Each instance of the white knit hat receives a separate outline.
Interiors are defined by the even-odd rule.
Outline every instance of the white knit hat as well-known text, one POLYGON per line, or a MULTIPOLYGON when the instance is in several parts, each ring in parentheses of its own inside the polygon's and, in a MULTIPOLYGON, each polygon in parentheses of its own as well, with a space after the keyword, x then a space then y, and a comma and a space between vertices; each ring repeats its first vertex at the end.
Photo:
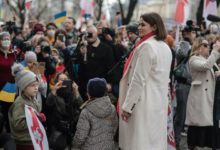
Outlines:
POLYGON ((28 70, 25 70, 23 66, 20 64, 15 63, 12 67, 11 70, 12 68, 12 75, 15 76, 15 82, 18 87, 21 93, 29 84, 30 84, 35 81, 38 81, 37 76, 32 72, 28 70))

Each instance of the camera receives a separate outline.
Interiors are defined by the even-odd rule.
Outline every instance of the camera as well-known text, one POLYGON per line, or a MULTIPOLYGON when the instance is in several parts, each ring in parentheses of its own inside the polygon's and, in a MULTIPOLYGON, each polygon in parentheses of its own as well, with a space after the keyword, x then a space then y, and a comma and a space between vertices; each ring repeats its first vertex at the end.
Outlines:
POLYGON ((112 37, 115 37, 115 33, 114 29, 104 27, 103 29, 102 27, 102 34, 105 34, 103 35, 108 34, 112 37))
POLYGON ((111 33, 110 28, 102 28, 102 33, 105 34, 110 34, 111 33))
POLYGON ((84 32, 86 31, 83 32, 78 36, 82 38, 83 37, 89 38, 93 37, 93 34, 92 33, 84 32))
POLYGON ((43 52, 49 54, 51 53, 51 49, 50 46, 41 46, 42 53, 43 52))
POLYGON ((92 38, 93 36, 93 34, 92 33, 88 33, 87 38, 92 38))
POLYGON ((68 87, 66 88, 71 89, 72 87, 72 83, 74 83, 70 80, 64 80, 62 83, 62 85, 68 87))
POLYGON ((6 31, 7 31, 11 34, 14 32, 16 35, 22 32, 22 29, 21 28, 16 26, 15 22, 11 21, 9 21, 4 24, 6 25, 2 25, 3 30, 6 31))
POLYGON ((57 39, 63 42, 65 42, 66 41, 66 37, 64 35, 60 34, 57 36, 57 39))

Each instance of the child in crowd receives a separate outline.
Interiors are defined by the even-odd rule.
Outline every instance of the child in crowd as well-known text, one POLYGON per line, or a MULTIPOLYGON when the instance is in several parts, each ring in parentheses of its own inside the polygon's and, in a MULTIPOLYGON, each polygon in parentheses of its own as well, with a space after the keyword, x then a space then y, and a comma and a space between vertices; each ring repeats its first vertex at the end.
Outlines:
POLYGON ((15 81, 19 91, 19 95, 16 99, 12 106, 10 107, 8 115, 9 115, 9 121, 12 135, 15 140, 16 144, 16 149, 19 150, 34 150, 33 146, 26 121, 25 112, 25 105, 26 105, 30 106, 36 110, 37 115, 41 121, 45 121, 46 119, 44 115, 45 114, 39 113, 40 106, 37 103, 35 98, 38 92, 39 83, 36 75, 32 72, 28 70, 25 70, 23 66, 20 64, 14 64, 12 67, 12 73, 15 77, 15 81))
POLYGON ((82 112, 81 113, 78 121, 76 133, 74 137, 73 146, 75 148, 79 148, 85 150, 111 150, 115 149, 114 136, 116 132, 118 125, 118 120, 115 108, 111 103, 111 102, 108 96, 104 96, 107 90, 107 83, 105 79, 97 78, 92 78, 94 79, 90 79, 87 85, 87 89, 89 100, 84 103, 82 112))

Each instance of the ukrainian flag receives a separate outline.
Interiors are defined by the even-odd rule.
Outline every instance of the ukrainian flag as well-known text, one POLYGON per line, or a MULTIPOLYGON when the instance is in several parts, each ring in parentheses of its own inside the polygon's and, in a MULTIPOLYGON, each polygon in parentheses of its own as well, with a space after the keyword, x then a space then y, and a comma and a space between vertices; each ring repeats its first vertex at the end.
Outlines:
POLYGON ((14 83, 6 83, 2 90, 0 92, 0 100, 6 102, 14 102, 16 93, 16 84, 14 83))
POLYGON ((54 16, 55 20, 54 22, 57 24, 59 24, 65 21, 67 12, 66 11, 62 11, 64 12, 61 12, 57 14, 54 16))

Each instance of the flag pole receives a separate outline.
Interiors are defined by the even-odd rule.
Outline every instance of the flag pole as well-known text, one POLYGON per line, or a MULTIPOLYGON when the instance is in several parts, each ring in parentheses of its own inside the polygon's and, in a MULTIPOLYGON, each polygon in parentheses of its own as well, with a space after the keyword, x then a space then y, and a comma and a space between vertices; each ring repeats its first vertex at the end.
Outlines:
POLYGON ((23 25, 23 29, 24 31, 27 24, 28 26, 28 22, 29 10, 26 9, 25 14, 25 20, 23 25))
POLYGON ((176 29, 175 41, 175 45, 177 45, 179 41, 179 38, 180 34, 179 36, 180 28, 180 24, 177 24, 176 29))

